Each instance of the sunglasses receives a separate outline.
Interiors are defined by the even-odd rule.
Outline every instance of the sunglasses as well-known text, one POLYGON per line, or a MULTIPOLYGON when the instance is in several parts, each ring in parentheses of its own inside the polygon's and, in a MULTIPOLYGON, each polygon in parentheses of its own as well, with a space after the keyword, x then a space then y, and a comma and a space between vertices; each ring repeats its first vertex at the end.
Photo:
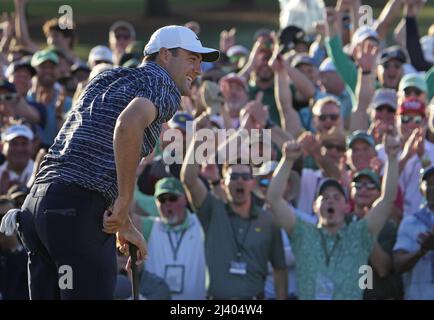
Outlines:
POLYGON ((16 99, 17 95, 16 93, 11 93, 7 94, 0 94, 0 102, 6 101, 4 102, 7 102, 12 101, 16 99))
POLYGON ((377 188, 376 184, 372 182, 352 182, 352 187, 354 187, 358 190, 365 188, 369 190, 372 190, 377 188))
POLYGON ((345 146, 333 144, 332 143, 328 143, 324 142, 323 145, 326 149, 334 149, 341 152, 345 152, 346 150, 345 146))
POLYGON ((378 112, 383 112, 385 111, 389 113, 393 113, 394 115, 395 111, 396 110, 391 107, 387 105, 382 105, 380 106, 375 109, 377 113, 378 112))
POLYGON ((339 119, 340 115, 338 114, 320 114, 322 115, 318 115, 319 120, 322 121, 322 122, 328 120, 326 119, 330 119, 332 121, 337 121, 339 119))
POLYGON ((251 180, 252 178, 252 174, 250 173, 231 173, 230 176, 230 180, 233 181, 238 180, 240 178, 245 181, 251 180))
POLYGON ((421 124, 423 122, 424 118, 423 116, 419 115, 415 116, 401 115, 400 120, 401 118, 401 123, 406 124, 412 122, 416 124, 421 124))
POLYGON ((157 197, 158 201, 162 204, 166 202, 167 201, 173 202, 172 203, 177 201, 179 197, 176 195, 171 194, 169 195, 161 196, 157 197))
POLYGON ((418 96, 422 94, 423 92, 418 88, 412 87, 408 87, 404 89, 404 93, 406 97, 411 96, 409 95, 414 95, 418 96))

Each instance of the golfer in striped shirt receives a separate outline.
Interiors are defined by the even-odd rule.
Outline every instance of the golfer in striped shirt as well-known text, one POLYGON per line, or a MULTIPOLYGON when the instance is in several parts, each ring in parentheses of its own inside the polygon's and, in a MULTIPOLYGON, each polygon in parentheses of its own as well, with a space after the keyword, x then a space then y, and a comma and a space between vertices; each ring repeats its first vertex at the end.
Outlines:
POLYGON ((138 259, 143 260, 147 252, 144 239, 131 222, 128 213, 132 200, 135 181, 135 171, 141 157, 148 155, 152 151, 159 136, 162 124, 170 119, 179 108, 181 95, 189 95, 192 83, 200 73, 200 62, 205 61, 216 61, 220 55, 217 50, 203 47, 196 35, 190 29, 179 26, 167 26, 155 31, 145 48, 143 64, 137 68, 116 68, 103 72, 90 82, 73 108, 42 163, 34 185, 21 210, 15 214, 8 214, 0 229, 9 233, 17 221, 19 234, 29 254, 29 286, 32 299, 112 299, 116 280, 116 232, 123 251, 127 252, 129 242, 138 247, 138 259))

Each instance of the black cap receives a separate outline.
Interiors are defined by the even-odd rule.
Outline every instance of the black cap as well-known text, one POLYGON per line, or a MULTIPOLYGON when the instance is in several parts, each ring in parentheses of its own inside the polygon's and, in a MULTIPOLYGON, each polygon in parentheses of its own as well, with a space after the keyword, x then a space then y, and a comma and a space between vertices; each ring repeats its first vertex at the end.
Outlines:
POLYGON ((319 185, 316 197, 320 196, 324 191, 326 188, 330 187, 334 187, 339 190, 346 200, 348 200, 348 198, 347 193, 343 187, 336 179, 330 178, 326 178, 322 180, 319 185))
POLYGON ((31 66, 31 57, 23 57, 22 59, 16 60, 9 64, 9 65, 6 71, 7 76, 11 75, 19 69, 22 68, 27 68, 30 72, 33 77, 36 73, 36 69, 31 66))
POLYGON ((381 54, 380 60, 380 64, 383 64, 393 59, 395 59, 399 61, 403 64, 407 62, 407 58, 405 53, 403 49, 398 46, 392 46, 383 50, 381 54))
POLYGON ((421 181, 423 181, 427 180, 427 179, 430 175, 434 173, 434 166, 432 166, 430 167, 421 169, 420 171, 420 175, 421 181))
POLYGON ((0 88, 2 88, 8 90, 10 92, 11 92, 15 93, 16 91, 14 84, 2 79, 0 79, 0 88))
POLYGON ((279 31, 278 36, 279 43, 280 49, 280 53, 282 54, 290 50, 298 43, 305 43, 307 42, 305 32, 300 28, 296 26, 292 25, 290 25, 279 31))

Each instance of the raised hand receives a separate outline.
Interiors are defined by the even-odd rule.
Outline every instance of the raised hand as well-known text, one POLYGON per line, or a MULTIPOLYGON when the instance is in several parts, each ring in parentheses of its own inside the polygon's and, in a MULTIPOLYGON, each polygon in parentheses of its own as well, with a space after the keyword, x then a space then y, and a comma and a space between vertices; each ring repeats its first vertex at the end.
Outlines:
POLYGON ((355 59, 358 66, 364 71, 373 71, 376 65, 376 60, 379 48, 379 47, 374 45, 370 42, 368 41, 363 42, 359 44, 356 48, 356 52, 355 59))
POLYGON ((285 142, 282 147, 282 153, 284 157, 288 160, 293 161, 297 160, 302 154, 302 148, 300 144, 294 140, 290 140, 290 141, 285 142))
POLYGON ((232 28, 229 30, 223 30, 220 34, 220 51, 223 52, 227 52, 228 49, 236 44, 236 38, 235 40, 236 30, 237 32, 236 28, 232 28))
POLYGON ((396 159, 398 156, 399 151, 400 153, 400 141, 398 137, 395 137, 388 134, 383 138, 385 149, 386 155, 387 153, 388 158, 396 159))

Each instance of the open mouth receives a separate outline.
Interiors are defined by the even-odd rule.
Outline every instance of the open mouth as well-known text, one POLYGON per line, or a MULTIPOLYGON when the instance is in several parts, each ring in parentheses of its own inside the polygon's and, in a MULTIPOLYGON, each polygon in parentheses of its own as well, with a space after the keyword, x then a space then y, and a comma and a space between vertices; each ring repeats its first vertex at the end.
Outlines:
POLYGON ((244 188, 240 187, 237 187, 235 190, 235 192, 237 196, 241 196, 244 195, 244 188))
POLYGON ((329 214, 334 214, 335 213, 335 209, 332 207, 328 207, 330 208, 327 208, 326 212, 329 214))

